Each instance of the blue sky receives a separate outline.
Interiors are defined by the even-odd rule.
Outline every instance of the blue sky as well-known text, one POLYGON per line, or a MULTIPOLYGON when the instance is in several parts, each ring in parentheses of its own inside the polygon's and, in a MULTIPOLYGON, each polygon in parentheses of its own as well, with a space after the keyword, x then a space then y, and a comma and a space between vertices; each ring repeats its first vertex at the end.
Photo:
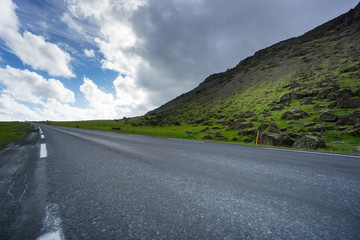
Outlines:
POLYGON ((28 0, 1 0, 0 15, 0 121, 21 120, 64 120, 113 119, 141 115, 194 88, 210 74, 223 71, 234 66, 241 60, 261 49, 283 40, 300 35, 325 22, 346 12, 355 6, 358 2, 354 0, 273 0, 244 1, 232 0, 219 1, 215 0, 28 0))

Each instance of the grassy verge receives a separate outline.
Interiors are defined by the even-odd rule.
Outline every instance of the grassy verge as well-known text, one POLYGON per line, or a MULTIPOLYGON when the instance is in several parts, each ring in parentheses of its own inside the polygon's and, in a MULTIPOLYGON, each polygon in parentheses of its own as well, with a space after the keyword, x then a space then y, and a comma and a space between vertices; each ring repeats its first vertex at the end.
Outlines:
POLYGON ((21 122, 0 122, 0 147, 4 146, 10 142, 15 141, 24 137, 27 136, 27 129, 32 129, 33 127, 32 125, 21 122))
MULTIPOLYGON (((142 118, 132 118, 125 120, 100 120, 84 121, 62 122, 58 122, 48 121, 43 123, 56 126, 61 126, 86 129, 106 131, 116 132, 120 133, 162 137, 204 141, 223 142, 234 144, 255 145, 253 141, 249 142, 241 141, 247 137, 239 136, 236 130, 229 130, 227 127, 219 125, 208 126, 192 124, 181 122, 179 126, 174 125, 168 126, 141 126, 142 118), (216 132, 227 137, 230 141, 223 141, 220 139, 203 139, 206 135, 211 135, 216 132), (207 127, 209 130, 204 131, 207 127)), ((359 154, 353 152, 353 147, 360 144, 360 138, 348 136, 340 138, 344 142, 336 143, 332 143, 339 140, 339 138, 329 139, 336 134, 330 134, 330 136, 325 138, 327 145, 327 149, 311 150, 312 151, 326 152, 357 155, 359 154)), ((293 149, 300 150, 295 147, 287 148, 288 149, 293 149)), ((256 129, 259 124, 255 124, 256 129)))

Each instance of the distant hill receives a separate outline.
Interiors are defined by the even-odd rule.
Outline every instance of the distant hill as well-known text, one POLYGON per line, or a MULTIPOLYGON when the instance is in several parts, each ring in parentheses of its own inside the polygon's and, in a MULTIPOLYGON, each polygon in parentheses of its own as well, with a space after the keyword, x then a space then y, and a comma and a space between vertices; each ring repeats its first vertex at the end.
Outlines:
MULTIPOLYGON (((182 95, 147 114, 145 124, 165 125, 184 121, 190 124, 202 124, 208 126, 214 126, 227 127, 239 131, 237 141, 254 141, 254 133, 259 129, 260 125, 273 125, 275 129, 263 133, 261 142, 266 144, 287 146, 292 142, 284 135, 288 136, 297 143, 302 136, 311 135, 312 139, 302 139, 308 141, 321 141, 325 138, 327 144, 345 144, 336 142, 349 138, 358 143, 360 135, 359 129, 360 103, 360 2, 354 9, 310 31, 299 37, 280 42, 272 46, 259 51, 252 56, 243 60, 235 67, 224 72, 211 75, 197 87, 189 92, 182 95)), ((226 132, 217 135, 221 140, 226 140, 226 132)), ((216 136, 209 133, 206 138, 216 140, 216 136)))

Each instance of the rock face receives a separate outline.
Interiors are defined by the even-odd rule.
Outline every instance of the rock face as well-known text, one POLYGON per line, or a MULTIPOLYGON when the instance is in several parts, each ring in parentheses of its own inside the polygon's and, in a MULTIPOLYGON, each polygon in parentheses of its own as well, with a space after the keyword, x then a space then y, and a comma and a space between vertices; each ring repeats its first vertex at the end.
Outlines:
POLYGON ((278 133, 265 132, 267 133, 263 133, 259 139, 259 143, 262 144, 266 145, 279 146, 289 147, 293 145, 294 141, 286 134, 280 132, 278 133))
POLYGON ((325 131, 325 127, 321 125, 314 125, 316 126, 309 127, 308 130, 310 132, 323 132, 325 131))
POLYGON ((281 117, 281 119, 292 120, 296 120, 302 118, 308 118, 309 116, 306 112, 299 110, 293 110, 291 111, 286 111, 281 117))
POLYGON ((254 124, 249 122, 233 122, 231 126, 232 126, 233 129, 237 130, 241 130, 253 127, 254 124))
POLYGON ((280 146, 289 147, 293 145, 294 141, 286 134, 282 133, 274 123, 262 123, 259 127, 258 132, 259 130, 259 141, 258 141, 260 144, 276 146, 280 146))
POLYGON ((325 111, 321 113, 320 118, 322 121, 329 122, 336 122, 338 118, 332 111, 325 111))
POLYGON ((358 128, 356 129, 354 129, 348 132, 351 136, 358 137, 360 137, 360 129, 358 128))
POLYGON ((313 149, 326 148, 325 142, 324 141, 321 137, 317 136, 309 135, 307 135, 302 137, 298 140, 297 145, 298 148, 309 149, 313 149))
POLYGON ((337 104, 340 109, 341 108, 359 108, 360 106, 360 99, 346 98, 342 98, 337 101, 337 104))
POLYGON ((353 152, 358 153, 360 153, 360 146, 356 146, 353 150, 353 152))
POLYGON ((291 94, 290 93, 283 95, 280 99, 279 104, 289 105, 288 104, 290 103, 291 99, 291 94))
POLYGON ((337 121, 337 125, 348 125, 353 126, 360 123, 360 112, 358 111, 353 112, 353 113, 341 116, 339 116, 337 121))
POLYGON ((246 128, 248 129, 244 129, 238 132, 238 134, 242 136, 255 135, 256 133, 256 129, 254 128, 246 128))

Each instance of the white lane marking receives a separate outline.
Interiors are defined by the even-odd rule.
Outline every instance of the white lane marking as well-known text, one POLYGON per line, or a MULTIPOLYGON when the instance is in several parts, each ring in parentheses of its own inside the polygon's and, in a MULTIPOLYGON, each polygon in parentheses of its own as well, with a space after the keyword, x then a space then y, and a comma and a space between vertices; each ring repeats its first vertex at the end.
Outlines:
POLYGON ((300 153, 313 154, 323 155, 334 156, 346 157, 355 158, 360 158, 360 156, 352 155, 347 155, 332 153, 326 153, 318 152, 306 151, 292 150, 286 149, 270 148, 264 148, 268 150, 283 151, 296 152, 300 153))
POLYGON ((47 153, 46 144, 44 143, 45 144, 41 144, 40 151, 40 158, 46 158, 47 157, 47 153))
POLYGON ((177 141, 191 142, 202 143, 206 143, 203 141, 190 140, 182 139, 169 138, 167 139, 177 141))
POLYGON ((46 214, 41 232, 44 233, 36 240, 65 240, 64 234, 63 233, 61 221, 59 212, 59 208, 57 204, 48 204, 46 207, 46 214))
POLYGON ((42 134, 43 133, 41 128, 39 127, 38 126, 40 134, 42 134))
POLYGON ((41 138, 44 139, 44 135, 41 135, 41 138))

